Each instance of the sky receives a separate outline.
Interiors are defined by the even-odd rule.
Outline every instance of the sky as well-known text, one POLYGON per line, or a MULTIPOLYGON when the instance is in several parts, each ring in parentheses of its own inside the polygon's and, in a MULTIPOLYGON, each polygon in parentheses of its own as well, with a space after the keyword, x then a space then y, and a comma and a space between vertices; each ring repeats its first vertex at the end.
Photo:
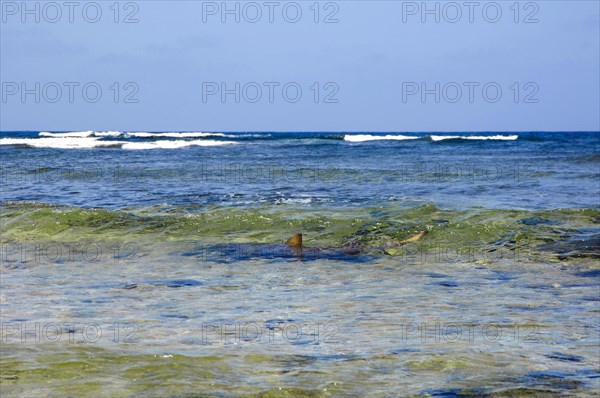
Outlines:
POLYGON ((600 3, 596 1, 379 1, 172 1, 1 1, 0 6, 0 131, 328 131, 431 132, 454 131, 600 131, 600 3))

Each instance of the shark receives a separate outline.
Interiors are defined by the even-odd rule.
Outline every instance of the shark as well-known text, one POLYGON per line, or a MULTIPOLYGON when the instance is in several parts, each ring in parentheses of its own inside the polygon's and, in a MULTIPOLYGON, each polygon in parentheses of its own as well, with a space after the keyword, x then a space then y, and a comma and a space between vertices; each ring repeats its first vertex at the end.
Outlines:
POLYGON ((424 230, 404 240, 391 241, 381 245, 371 245, 358 240, 354 240, 346 244, 338 246, 304 246, 302 233, 297 233, 282 243, 269 244, 263 243, 223 244, 205 247, 201 250, 196 250, 183 253, 184 256, 190 256, 199 257, 202 253, 208 260, 220 262, 228 262, 234 260, 246 260, 260 258, 299 259, 300 260, 333 259, 344 260, 355 260, 364 255, 392 255, 395 249, 405 245, 418 242, 430 231, 424 230))

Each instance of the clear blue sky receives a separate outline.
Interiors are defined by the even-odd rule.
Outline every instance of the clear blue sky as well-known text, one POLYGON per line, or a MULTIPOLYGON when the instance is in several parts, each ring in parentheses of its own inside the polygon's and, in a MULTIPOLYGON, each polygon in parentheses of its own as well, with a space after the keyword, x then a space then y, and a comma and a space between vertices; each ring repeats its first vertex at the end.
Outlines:
POLYGON ((446 2, 426 2, 429 10, 439 7, 439 15, 423 13, 422 2, 384 1, 323 1, 271 2, 227 2, 229 9, 239 8, 239 23, 221 9, 221 2, 183 1, 151 1, 121 2, 117 16, 112 1, 98 1, 102 15, 97 19, 95 6, 83 1, 71 9, 58 0, 59 10, 45 2, 27 1, 28 14, 20 2, 1 1, 1 70, 2 92, 0 130, 267 131, 453 131, 600 130, 600 1, 521 1, 477 2, 472 8, 460 0, 449 7, 446 2), (221 98, 222 84, 234 92, 239 81, 239 104, 233 92, 221 98), (102 96, 94 100, 96 87, 102 88, 102 96), (124 103, 128 93, 138 103, 124 103), (82 87, 88 82, 88 96, 84 98, 82 87), (303 95, 294 103, 298 86, 303 95), (422 99, 422 88, 432 91, 422 99), (263 95, 257 100, 257 86, 263 95))

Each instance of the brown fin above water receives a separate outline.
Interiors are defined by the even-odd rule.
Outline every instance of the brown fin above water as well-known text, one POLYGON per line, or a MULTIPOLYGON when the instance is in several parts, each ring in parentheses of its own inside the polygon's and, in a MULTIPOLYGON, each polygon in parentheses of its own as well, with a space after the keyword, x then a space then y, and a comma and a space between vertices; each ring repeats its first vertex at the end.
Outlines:
POLYGON ((402 244, 416 242, 429 233, 429 231, 425 230, 424 230, 413 236, 400 242, 402 244))
POLYGON ((286 243, 287 244, 293 247, 302 247, 302 234, 298 233, 294 235, 287 240, 286 243))
MULTIPOLYGON (((378 247, 381 250, 386 254, 391 254, 386 251, 386 248, 391 248, 419 241, 423 237, 430 231, 424 230, 409 238, 401 241, 389 242, 383 246, 378 247)), ((303 249, 303 237, 301 233, 297 233, 291 237, 286 241, 286 244, 295 249, 303 249)), ((346 246, 338 247, 323 247, 318 249, 323 250, 341 249, 347 254, 358 254, 364 250, 364 247, 354 246, 350 246, 346 246)))
POLYGON ((384 254, 389 255, 394 255, 393 251, 397 251, 396 248, 407 244, 416 242, 429 233, 429 231, 425 230, 407 239, 397 242, 390 242, 380 248, 384 254))

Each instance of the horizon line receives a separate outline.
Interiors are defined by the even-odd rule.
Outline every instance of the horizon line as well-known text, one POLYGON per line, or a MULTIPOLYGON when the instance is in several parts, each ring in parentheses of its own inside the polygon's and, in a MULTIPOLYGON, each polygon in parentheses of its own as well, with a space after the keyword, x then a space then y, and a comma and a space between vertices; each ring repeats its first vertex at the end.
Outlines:
POLYGON ((47 130, 0 130, 0 134, 5 133, 28 132, 50 132, 55 133, 82 132, 86 131, 97 132, 101 132, 112 131, 125 133, 144 132, 154 133, 171 132, 192 132, 215 133, 276 133, 283 134, 306 133, 316 133, 329 134, 333 133, 344 134, 358 134, 362 133, 377 134, 395 133, 404 134, 421 134, 426 133, 446 134, 462 133, 460 134, 471 133, 600 133, 600 129, 596 130, 503 130, 485 130, 451 131, 398 131, 394 130, 386 131, 376 131, 372 130, 364 131, 360 130, 352 131, 333 131, 311 130, 307 131, 295 130, 297 131, 288 130, 284 131, 280 130, 192 130, 130 130, 102 129, 98 130, 90 129, 86 130, 82 129, 64 130, 47 130))

